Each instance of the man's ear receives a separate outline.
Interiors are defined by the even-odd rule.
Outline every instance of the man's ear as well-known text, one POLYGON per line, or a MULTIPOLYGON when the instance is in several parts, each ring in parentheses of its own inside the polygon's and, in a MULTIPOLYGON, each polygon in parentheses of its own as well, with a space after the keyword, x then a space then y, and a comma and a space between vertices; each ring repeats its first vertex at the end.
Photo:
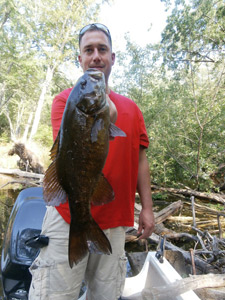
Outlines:
POLYGON ((115 61, 115 54, 114 51, 111 55, 112 61, 112 65, 114 65, 115 61))

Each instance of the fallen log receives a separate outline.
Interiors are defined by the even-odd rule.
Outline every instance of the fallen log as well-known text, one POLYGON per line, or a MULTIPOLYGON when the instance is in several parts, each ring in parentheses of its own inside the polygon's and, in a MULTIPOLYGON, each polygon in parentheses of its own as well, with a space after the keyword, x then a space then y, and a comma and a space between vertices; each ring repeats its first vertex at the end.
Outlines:
POLYGON ((161 223, 162 224, 157 224, 155 227, 154 233, 160 236, 166 236, 166 238, 171 240, 172 239, 179 239, 184 238, 189 240, 198 241, 200 240, 194 235, 188 234, 190 233, 182 232, 178 232, 178 233, 172 230, 167 228, 161 223))
MULTIPOLYGON (((193 221, 193 218, 192 217, 184 216, 169 216, 167 220, 174 222, 190 223, 194 222, 193 221)), ((200 219, 198 218, 196 218, 197 223, 199 221, 200 223, 200 219)))
MULTIPOLYGON (((163 222, 167 219, 172 215, 174 214, 181 209, 182 209, 183 204, 181 200, 179 200, 177 201, 172 203, 163 209, 158 212, 154 212, 155 222, 155 224, 159 224, 163 222)), ((139 215, 142 208, 140 204, 136 203, 135 204, 135 221, 138 222, 137 218, 138 218, 139 215)))
POLYGON ((193 190, 188 188, 184 189, 166 188, 154 185, 151 185, 152 189, 160 190, 161 191, 168 192, 174 194, 181 194, 185 196, 190 196, 188 197, 194 196, 199 199, 208 200, 220 203, 225 204, 225 196, 224 194, 210 193, 201 192, 193 190))
MULTIPOLYGON (((208 228, 217 226, 219 232, 218 221, 216 218, 211 220, 205 218, 200 220, 198 217, 196 220, 196 225, 197 227, 202 229, 204 228, 208 228)), ((187 224, 189 224, 189 228, 192 227, 192 217, 185 217, 175 216, 171 216, 167 218, 168 222, 177 222, 182 223, 183 228, 184 227, 188 227, 187 224)), ((223 227, 225 226, 225 220, 223 219, 224 220, 220 220, 220 226, 223 227)), ((222 232, 222 229, 221 230, 222 232)))
POLYGON ((0 168, 0 174, 9 175, 15 177, 20 177, 24 178, 37 179, 41 181, 43 180, 44 176, 43 174, 27 172, 19 170, 20 169, 4 169, 0 168))
POLYGON ((173 300, 178 296, 188 291, 193 290, 212 287, 214 288, 217 287, 224 287, 225 285, 225 274, 208 274, 204 275, 198 275, 190 276, 190 277, 175 281, 175 282, 167 285, 156 287, 152 287, 148 290, 147 288, 142 291, 142 296, 143 300, 173 300))
MULTIPOLYGON (((204 205, 197 203, 195 203, 195 209, 197 213, 205 214, 213 216, 217 216, 218 215, 218 211, 217 209, 214 209, 204 205)), ((186 201, 185 200, 184 205, 191 206, 191 203, 190 203, 186 201)), ((221 215, 222 213, 223 212, 219 212, 221 215)))

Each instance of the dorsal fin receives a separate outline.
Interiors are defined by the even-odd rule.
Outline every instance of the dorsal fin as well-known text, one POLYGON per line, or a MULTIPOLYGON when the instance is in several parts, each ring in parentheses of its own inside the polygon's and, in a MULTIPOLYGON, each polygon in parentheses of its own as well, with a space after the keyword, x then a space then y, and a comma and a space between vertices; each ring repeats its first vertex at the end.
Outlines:
POLYGON ((57 206, 61 203, 65 203, 67 198, 65 192, 61 186, 58 180, 57 173, 56 164, 58 148, 59 140, 59 133, 55 141, 51 150, 51 158, 53 161, 48 168, 45 174, 43 182, 43 193, 44 199, 47 205, 56 206, 57 206))
POLYGON ((50 157, 52 161, 55 160, 58 152, 59 143, 60 129, 58 133, 58 134, 54 142, 50 151, 50 157))

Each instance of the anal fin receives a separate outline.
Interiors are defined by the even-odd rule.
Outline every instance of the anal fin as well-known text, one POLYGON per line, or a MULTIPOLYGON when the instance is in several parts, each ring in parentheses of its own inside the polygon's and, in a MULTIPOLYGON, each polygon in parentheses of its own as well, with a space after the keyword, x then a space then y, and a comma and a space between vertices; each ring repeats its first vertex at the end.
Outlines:
POLYGON ((105 175, 101 174, 100 179, 97 185, 91 198, 91 203, 94 205, 100 205, 108 203, 114 200, 114 192, 112 187, 108 181, 104 176, 105 175))

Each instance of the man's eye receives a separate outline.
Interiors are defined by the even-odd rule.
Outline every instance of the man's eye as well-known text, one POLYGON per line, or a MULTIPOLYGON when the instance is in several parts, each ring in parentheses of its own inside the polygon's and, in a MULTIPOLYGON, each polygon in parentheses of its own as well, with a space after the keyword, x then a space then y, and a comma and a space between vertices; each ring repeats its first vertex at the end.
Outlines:
POLYGON ((92 49, 86 49, 87 54, 88 53, 91 53, 92 51, 92 49))

